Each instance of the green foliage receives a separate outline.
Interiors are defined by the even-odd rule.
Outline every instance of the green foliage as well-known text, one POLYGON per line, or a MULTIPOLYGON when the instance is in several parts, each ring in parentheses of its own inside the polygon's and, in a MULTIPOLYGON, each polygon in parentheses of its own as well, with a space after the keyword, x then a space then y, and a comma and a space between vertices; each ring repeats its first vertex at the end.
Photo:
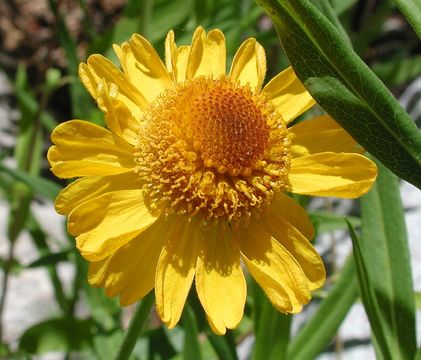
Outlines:
POLYGON ((298 76, 319 104, 355 138, 358 139, 359 143, 400 177, 421 188, 421 136, 414 123, 384 85, 355 53, 352 48, 330 21, 307 0, 298 0, 293 2, 285 0, 258 0, 271 16, 284 49, 298 76))
MULTIPOLYGON (((377 182, 370 192, 361 199, 362 225, 361 239, 356 254, 362 257, 361 261, 365 261, 366 275, 370 277, 369 281, 370 291, 374 296, 378 306, 376 319, 370 318, 370 322, 377 321, 384 334, 388 347, 380 346, 380 349, 385 349, 395 359, 412 359, 415 354, 416 346, 415 323, 415 309, 410 261, 405 224, 403 217, 403 211, 399 194, 399 184, 398 179, 379 163, 379 176, 377 182)), ((377 338, 376 328, 373 327, 373 335, 377 338)))
POLYGON ((40 354, 53 351, 62 351, 66 352, 91 348, 93 339, 91 329, 92 323, 88 320, 78 320, 72 317, 64 317, 45 321, 28 328, 20 338, 19 348, 31 354, 40 354))
MULTIPOLYGON (((402 178, 421 187, 421 137, 412 121, 391 94, 399 94, 409 82, 421 75, 421 56, 417 47, 410 48, 413 39, 395 49, 377 53, 375 46, 387 34, 381 25, 395 14, 395 3, 419 36, 421 32, 420 6, 417 0, 385 0, 364 16, 359 16, 361 2, 354 0, 222 0, 129 0, 119 14, 113 14, 114 21, 99 34, 95 29, 96 17, 89 13, 87 1, 78 1, 86 28, 83 58, 72 24, 55 0, 48 2, 54 19, 54 35, 67 64, 62 68, 46 65, 41 83, 34 85, 33 68, 20 62, 10 77, 19 114, 13 149, 0 148, 0 200, 8 204, 7 228, 8 252, 1 257, 0 321, 3 325, 8 278, 27 271, 45 269, 56 302, 47 319, 25 329, 18 340, 18 348, 5 343, 4 327, 0 327, 0 358, 21 359, 60 350, 67 358, 98 359, 142 359, 203 360, 212 359, 235 360, 239 358, 238 350, 245 340, 255 339, 250 356, 254 359, 274 359, 311 360, 327 350, 349 310, 358 299, 358 290, 370 322, 375 348, 379 359, 421 359, 421 349, 416 350, 415 309, 421 309, 421 294, 414 294, 403 210, 400 201, 398 180, 385 166, 402 178), (250 279, 244 319, 238 328, 221 337, 212 332, 193 289, 186 305, 179 325, 171 331, 161 324, 153 310, 153 290, 133 312, 122 309, 117 299, 107 297, 103 290, 91 287, 86 281, 88 264, 79 255, 71 236, 64 243, 52 238, 40 225, 31 207, 35 201, 51 205, 66 183, 52 179, 45 156, 51 130, 65 119, 76 117, 104 125, 104 117, 78 79, 78 64, 92 53, 100 53, 118 63, 111 44, 126 42, 135 31, 146 36, 163 57, 163 43, 168 30, 174 29, 178 44, 190 44, 192 31, 200 24, 208 30, 218 26, 226 36, 228 64, 243 39, 252 35, 264 46, 268 61, 267 81, 290 63, 320 106, 312 114, 320 114, 322 108, 339 122, 362 145, 381 161, 377 185, 361 201, 361 214, 339 215, 328 206, 309 213, 317 236, 339 230, 350 230, 354 253, 338 271, 326 255, 328 274, 326 286, 314 294, 310 308, 305 311, 306 321, 295 334, 290 330, 295 316, 282 314, 275 310, 259 286, 250 279), (14 253, 22 233, 27 234, 36 255, 28 262, 16 258, 14 253), (62 264, 73 265, 74 277, 66 283, 57 270, 62 264), (270 24, 272 19, 282 45, 270 24), (81 317, 76 308, 86 309, 81 317), (128 313, 132 319, 127 327, 128 313)), ((312 205, 312 197, 296 197, 303 206, 312 205)))

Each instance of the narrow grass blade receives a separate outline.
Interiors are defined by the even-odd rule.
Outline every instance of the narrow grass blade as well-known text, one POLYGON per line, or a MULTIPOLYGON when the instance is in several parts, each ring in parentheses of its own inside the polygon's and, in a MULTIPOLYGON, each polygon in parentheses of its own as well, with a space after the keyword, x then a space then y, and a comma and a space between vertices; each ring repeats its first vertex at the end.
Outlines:
POLYGON ((15 179, 23 183, 31 189, 34 193, 42 196, 53 201, 54 201, 61 189, 59 185, 49 180, 39 176, 34 176, 22 171, 8 168, 8 167, 1 163, 0 164, 0 171, 1 171, 9 175, 15 179))
POLYGON ((287 359, 296 360, 312 360, 316 358, 318 354, 327 347, 351 307, 357 298, 358 294, 358 284, 355 272, 355 265, 353 259, 350 257, 341 272, 339 278, 330 290, 328 295, 321 303, 316 312, 299 332, 290 345, 287 359))
POLYGON ((202 355, 198 338, 199 334, 196 316, 193 310, 187 303, 184 310, 183 319, 183 325, 185 332, 185 336, 183 354, 183 359, 188 360, 202 360, 202 355))
POLYGON ((397 353, 390 351, 386 337, 385 328, 381 320, 380 309, 375 294, 372 281, 366 266, 367 262, 364 258, 363 252, 360 246, 360 240, 358 239, 354 229, 351 224, 347 221, 348 226, 353 245, 353 250, 359 282, 360 294, 362 300, 368 317, 378 350, 380 350, 385 359, 397 359, 399 358, 389 357, 397 353))
POLYGON ((129 327, 122 344, 120 349, 117 355, 116 360, 125 360, 129 359, 140 333, 148 318, 153 304, 155 299, 153 290, 140 302, 137 308, 130 323, 129 327))
POLYGON ((379 176, 375 185, 369 193, 361 199, 362 228, 361 239, 361 249, 367 260, 366 266, 372 280, 372 286, 379 305, 381 321, 385 329, 388 345, 394 355, 394 359, 413 359, 416 349, 415 320, 415 304, 411 272, 410 259, 403 210, 400 197, 398 179, 379 163, 379 176))

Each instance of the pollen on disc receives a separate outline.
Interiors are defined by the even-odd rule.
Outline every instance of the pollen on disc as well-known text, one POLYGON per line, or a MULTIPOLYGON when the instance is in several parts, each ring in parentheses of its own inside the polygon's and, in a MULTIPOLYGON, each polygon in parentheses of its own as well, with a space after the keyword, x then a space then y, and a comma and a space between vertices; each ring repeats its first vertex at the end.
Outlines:
POLYGON ((263 114, 253 98, 250 88, 237 86, 229 81, 207 81, 203 79, 202 83, 198 82, 196 87, 190 89, 188 96, 189 100, 186 104, 186 111, 183 118, 183 127, 187 128, 193 138, 194 149, 199 152, 205 166, 214 168, 221 174, 227 173, 233 176, 248 175, 256 161, 262 157, 269 139, 269 129, 263 114), (200 91, 205 85, 207 91, 200 91))
POLYGON ((286 187, 290 161, 289 148, 289 140, 286 127, 281 117, 262 93, 233 81, 228 77, 223 76, 218 78, 200 77, 180 83, 166 89, 146 110, 139 130, 135 156, 136 172, 140 175, 145 201, 152 210, 163 211, 168 214, 175 213, 192 217, 198 215, 206 221, 214 220, 245 221, 255 212, 269 202, 275 192, 286 187))

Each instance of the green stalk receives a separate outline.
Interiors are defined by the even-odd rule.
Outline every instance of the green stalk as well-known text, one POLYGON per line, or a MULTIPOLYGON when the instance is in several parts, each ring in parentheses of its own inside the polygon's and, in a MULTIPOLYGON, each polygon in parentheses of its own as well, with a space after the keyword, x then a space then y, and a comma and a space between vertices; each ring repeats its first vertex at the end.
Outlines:
POLYGON ((116 360, 124 360, 129 359, 140 333, 150 313, 150 311, 154 302, 154 293, 152 290, 141 302, 138 306, 134 314, 121 347, 117 355, 116 360))

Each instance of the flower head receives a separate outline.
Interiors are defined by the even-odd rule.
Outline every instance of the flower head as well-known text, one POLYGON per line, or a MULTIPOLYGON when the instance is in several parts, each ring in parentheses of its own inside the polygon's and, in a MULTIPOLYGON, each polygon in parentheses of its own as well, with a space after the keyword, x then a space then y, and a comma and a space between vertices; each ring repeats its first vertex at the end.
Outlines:
POLYGON ((225 37, 218 29, 205 33, 200 26, 194 34, 191 46, 176 46, 173 31, 169 32, 165 45, 165 66, 147 39, 134 34, 129 42, 115 48, 122 71, 101 55, 93 55, 80 68, 81 80, 104 112, 108 130, 80 119, 60 124, 54 131, 48 157, 53 173, 62 178, 80 177, 61 192, 56 201, 57 212, 68 215, 68 231, 76 237, 77 247, 90 264, 88 278, 92 285, 104 288, 109 296, 119 295, 122 306, 133 303, 155 288, 157 310, 162 320, 171 328, 179 321, 186 298, 194 279, 198 296, 214 331, 222 335, 229 328, 234 328, 241 320, 246 298, 246 285, 242 263, 263 289, 274 306, 282 312, 296 313, 311 299, 311 291, 322 286, 326 277, 323 263, 311 244, 313 227, 304 209, 284 193, 354 198, 366 193, 376 178, 377 170, 373 163, 361 155, 361 149, 349 135, 327 115, 291 126, 290 122, 313 105, 314 101, 289 67, 262 88, 266 67, 264 50, 255 39, 248 39, 240 47, 233 60, 230 72, 226 75, 225 37))

